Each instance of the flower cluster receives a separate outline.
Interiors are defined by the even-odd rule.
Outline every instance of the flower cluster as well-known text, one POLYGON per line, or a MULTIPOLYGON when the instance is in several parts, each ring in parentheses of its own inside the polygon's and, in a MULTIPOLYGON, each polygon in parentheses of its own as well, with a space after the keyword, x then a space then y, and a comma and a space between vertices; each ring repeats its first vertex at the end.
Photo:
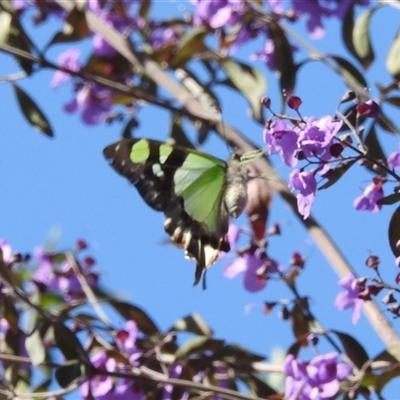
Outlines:
MULTIPOLYGON (((38 246, 34 251, 34 258, 37 262, 37 267, 32 276, 32 280, 42 292, 48 290, 62 295, 66 301, 78 300, 84 296, 82 285, 82 280, 84 280, 85 284, 92 288, 97 286, 99 277, 99 273, 93 270, 95 260, 90 256, 86 256, 79 262, 79 260, 66 258, 61 254, 47 251, 38 246)), ((77 252, 87 247, 82 245, 83 241, 78 241, 77 248, 77 252)))
MULTIPOLYGON (((260 37, 264 40, 263 48, 251 54, 250 59, 263 61, 270 69, 280 68, 276 61, 275 52, 281 50, 276 48, 274 28, 264 22, 267 17, 291 23, 304 18, 310 37, 321 38, 325 32, 323 21, 328 18, 336 17, 342 20, 352 3, 348 1, 339 2, 335 1, 310 0, 286 2, 282 0, 267 1, 263 8, 243 0, 193 0, 193 9, 187 8, 185 18, 167 23, 150 17, 146 3, 127 1, 109 1, 92 0, 85 3, 86 10, 94 14, 106 26, 111 28, 133 43, 139 37, 143 44, 144 51, 162 65, 169 63, 180 46, 180 42, 185 41, 190 28, 205 27, 210 35, 215 35, 220 49, 228 49, 230 55, 246 43, 260 37)), ((64 70, 56 73, 51 86, 55 86, 65 81, 68 72, 88 72, 103 76, 127 87, 131 85, 134 78, 131 66, 125 62, 111 43, 109 35, 91 30, 80 18, 73 17, 58 3, 53 0, 26 0, 13 0, 12 5, 18 14, 35 11, 33 19, 36 24, 44 23, 48 17, 67 18, 71 28, 79 39, 90 37, 92 48, 86 62, 78 66, 75 50, 69 50, 59 57, 58 64, 64 70)), ((81 112, 83 121, 87 124, 92 125, 107 121, 116 117, 114 109, 116 104, 126 104, 134 101, 113 90, 105 90, 75 74, 74 83, 75 98, 64 107, 67 112, 81 112)), ((192 47, 206 50, 206 47, 198 42, 192 47)), ((66 37, 57 39, 63 41, 72 41, 65 31, 66 37)), ((358 2, 363 6, 367 6, 369 1, 358 2)), ((290 45, 293 53, 298 49, 294 46, 290 45)))
POLYGON ((138 330, 136 323, 133 321, 127 321, 125 328, 116 332, 116 344, 119 354, 118 360, 109 356, 105 350, 101 350, 91 357, 91 363, 96 370, 95 377, 88 380, 81 386, 80 391, 81 396, 85 399, 90 398, 106 400, 109 399, 142 399, 144 395, 130 380, 122 378, 114 378, 105 372, 129 372, 134 367, 140 366, 142 354, 136 345, 138 330))
MULTIPOLYGON (((317 187, 316 174, 320 175, 322 179, 327 179, 327 186, 330 182, 335 182, 345 171, 348 165, 357 160, 364 160, 363 154, 355 148, 347 137, 339 137, 338 133, 343 129, 343 121, 327 116, 318 119, 314 117, 302 118, 299 112, 299 108, 302 102, 298 96, 289 95, 287 101, 288 106, 297 112, 300 118, 293 124, 288 123, 283 117, 267 122, 264 129, 263 138, 270 153, 278 153, 285 165, 293 169, 289 176, 289 189, 296 191, 298 210, 305 220, 310 215, 311 207, 315 199, 317 187), (346 158, 341 154, 346 147, 351 147, 355 152, 354 156, 346 158), (301 168, 297 167, 300 160, 306 162, 301 168), (337 163, 336 167, 333 163, 337 163)), ((372 212, 378 212, 381 208, 380 200, 384 198, 383 185, 386 181, 385 175, 374 176, 369 185, 364 189, 362 194, 354 200, 354 206, 356 210, 366 210, 372 212)), ((355 107, 358 118, 378 118, 380 113, 380 106, 373 100, 359 101, 355 107)), ((387 171, 400 168, 400 152, 394 152, 385 160, 374 166, 375 170, 382 166, 387 171)), ((264 98, 262 103, 270 109, 271 102, 269 98, 264 98)))
POLYGON ((264 141, 267 145, 270 153, 278 153, 286 165, 294 169, 289 177, 290 181, 289 186, 290 188, 299 192, 297 195, 298 209, 305 219, 309 216, 312 204, 315 197, 317 186, 315 175, 318 171, 323 176, 330 168, 330 161, 335 158, 332 154, 332 149, 335 144, 335 138, 342 125, 342 121, 336 120, 329 116, 318 119, 313 117, 307 118, 301 121, 295 126, 290 125, 282 119, 275 120, 267 124, 263 132, 264 141), (312 172, 296 168, 298 161, 304 159, 316 165, 316 169, 312 172))
POLYGON ((304 361, 296 358, 291 354, 287 355, 284 365, 284 373, 286 374, 285 393, 286 400, 323 400, 332 398, 340 391, 340 382, 346 379, 352 373, 352 367, 346 363, 339 361, 339 355, 334 352, 318 356, 309 361, 304 361))

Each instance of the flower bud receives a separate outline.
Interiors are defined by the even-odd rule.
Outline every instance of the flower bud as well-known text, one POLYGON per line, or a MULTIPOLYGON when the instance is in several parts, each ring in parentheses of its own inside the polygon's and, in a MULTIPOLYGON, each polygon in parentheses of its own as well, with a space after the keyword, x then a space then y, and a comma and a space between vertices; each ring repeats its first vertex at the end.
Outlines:
POLYGON ((299 108, 302 103, 302 100, 298 97, 293 95, 288 98, 287 103, 288 107, 296 111, 298 111, 299 108))
POLYGON ((377 119, 380 113, 380 108, 378 104, 374 101, 372 100, 367 100, 369 101, 363 103, 359 103, 356 107, 357 112, 360 116, 377 119))
POLYGON ((271 101, 270 97, 266 96, 263 96, 261 99, 261 103, 264 107, 269 109, 271 105, 271 101))
POLYGON ((335 143, 331 145, 329 150, 331 155, 336 158, 340 156, 343 151, 344 148, 342 144, 338 143, 335 143))
POLYGON ((78 251, 83 250, 87 248, 87 244, 85 240, 81 239, 78 239, 76 243, 76 247, 78 251))
POLYGON ((369 256, 366 261, 366 266, 369 268, 376 269, 374 270, 378 269, 379 263, 380 265, 380 261, 379 257, 375 256, 369 256))

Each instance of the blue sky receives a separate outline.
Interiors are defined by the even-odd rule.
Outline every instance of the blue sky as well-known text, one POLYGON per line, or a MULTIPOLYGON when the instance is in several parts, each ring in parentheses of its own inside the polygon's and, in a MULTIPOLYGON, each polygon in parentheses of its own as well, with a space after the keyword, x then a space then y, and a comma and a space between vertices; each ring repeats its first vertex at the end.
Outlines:
MULTIPOLYGON (((0 158, 3 194, 0 198, 0 237, 7 239, 14 249, 25 252, 45 243, 56 231, 59 249, 71 248, 78 238, 85 238, 101 272, 101 283, 112 292, 145 309, 163 329, 168 329, 177 319, 194 312, 199 313, 214 330, 216 337, 241 344, 256 352, 268 356, 274 347, 287 348, 294 341, 288 323, 279 319, 276 312, 268 316, 262 315, 262 308, 254 308, 247 314, 243 311, 248 304, 290 298, 290 294, 282 283, 270 280, 265 291, 255 294, 245 292, 240 277, 229 281, 222 276, 225 259, 209 269, 207 290, 192 286, 195 264, 184 259, 183 252, 168 244, 163 229, 163 216, 147 207, 134 189, 108 166, 102 155, 103 147, 119 139, 123 125, 87 127, 82 123, 78 114, 70 115, 64 113, 61 107, 74 96, 68 83, 54 91, 49 85, 53 72, 41 71, 19 83, 38 103, 50 120, 56 136, 52 140, 33 130, 21 115, 10 84, 0 85, 1 107, 0 145, 4 156, 0 158)), ((386 207, 378 215, 354 211, 352 202, 369 182, 370 175, 355 168, 333 188, 319 192, 312 212, 335 240, 351 264, 360 274, 371 275, 364 265, 367 255, 374 254, 381 256, 384 276, 391 283, 397 272, 387 241, 387 224, 394 207, 386 207)), ((312 310, 326 328, 339 329, 355 336, 373 357, 383 349, 383 344, 363 316, 356 326, 351 324, 351 312, 338 312, 332 305, 339 290, 337 277, 308 236, 306 231, 282 201, 275 197, 269 223, 280 223, 283 236, 270 238, 269 254, 285 265, 294 251, 299 251, 309 259, 298 283, 300 294, 309 295, 312 310)), ((300 70, 296 92, 303 100, 302 115, 322 116, 332 114, 345 89, 339 78, 317 62, 308 64, 300 70)), ((374 43, 378 61, 366 75, 371 85, 377 81, 388 83, 391 79, 384 68, 385 56, 398 25, 393 12, 388 9, 378 13, 373 20, 374 43)), ((262 145, 262 127, 251 122, 247 116, 248 104, 229 89, 220 89, 225 123, 238 127, 246 136, 262 145)), ((169 121, 167 112, 149 107, 139 111, 141 125, 135 136, 162 139, 168 134, 169 121)), ((335 22, 329 22, 326 38, 313 44, 322 52, 343 53, 335 22)), ((35 30, 26 18, 26 25, 40 47, 54 30, 57 21, 35 30)), ((229 152, 219 138, 212 138, 203 149, 211 154, 228 157, 229 152)), ((18 68, 11 57, 0 54, 0 76, 16 72, 18 68)), ((258 67, 265 73, 269 84, 268 94, 278 105, 279 97, 275 77, 258 63, 258 67)), ((386 133, 379 132, 388 152, 397 149, 398 139, 386 133)), ((177 9, 168 3, 156 3, 154 9, 159 16, 177 9)), ((54 58, 68 47, 59 45, 50 50, 49 55, 54 58)), ((236 57, 246 57, 258 48, 253 44, 249 49, 240 51, 236 57)), ((288 173, 276 157, 276 168, 286 178, 288 173)), ((247 222, 244 216, 237 221, 240 226, 247 222)), ((387 395, 395 396, 393 388, 387 395)), ((372 88, 372 97, 378 93, 372 88)), ((114 321, 123 324, 116 316, 114 321)), ((299 26, 300 35, 305 31, 299 26)))

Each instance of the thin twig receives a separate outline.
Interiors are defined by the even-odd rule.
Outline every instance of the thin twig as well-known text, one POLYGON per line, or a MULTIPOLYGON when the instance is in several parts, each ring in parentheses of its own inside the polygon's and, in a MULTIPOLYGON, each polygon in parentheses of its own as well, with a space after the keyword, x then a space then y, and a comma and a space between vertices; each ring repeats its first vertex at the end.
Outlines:
POLYGON ((94 294, 92 289, 88 283, 85 276, 83 274, 74 257, 71 253, 66 253, 66 257, 69 264, 72 268, 90 305, 91 305, 97 314, 100 319, 107 327, 112 328, 112 325, 106 314, 102 308, 97 298, 94 294))

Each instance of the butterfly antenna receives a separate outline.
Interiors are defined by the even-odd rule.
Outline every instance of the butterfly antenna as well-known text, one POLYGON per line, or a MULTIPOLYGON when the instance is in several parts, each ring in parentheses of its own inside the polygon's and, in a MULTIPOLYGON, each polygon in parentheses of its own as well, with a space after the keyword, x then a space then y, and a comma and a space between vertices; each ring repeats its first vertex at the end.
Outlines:
POLYGON ((253 150, 247 152, 243 154, 240 158, 241 163, 244 164, 251 162, 260 158, 263 156, 267 149, 267 147, 264 147, 264 148, 253 150))
POLYGON ((225 142, 225 143, 228 153, 231 153, 231 150, 228 145, 225 132, 225 126, 222 113, 222 108, 219 106, 215 106, 215 112, 219 114, 219 118, 221 122, 222 126, 222 135, 221 135, 225 142))

